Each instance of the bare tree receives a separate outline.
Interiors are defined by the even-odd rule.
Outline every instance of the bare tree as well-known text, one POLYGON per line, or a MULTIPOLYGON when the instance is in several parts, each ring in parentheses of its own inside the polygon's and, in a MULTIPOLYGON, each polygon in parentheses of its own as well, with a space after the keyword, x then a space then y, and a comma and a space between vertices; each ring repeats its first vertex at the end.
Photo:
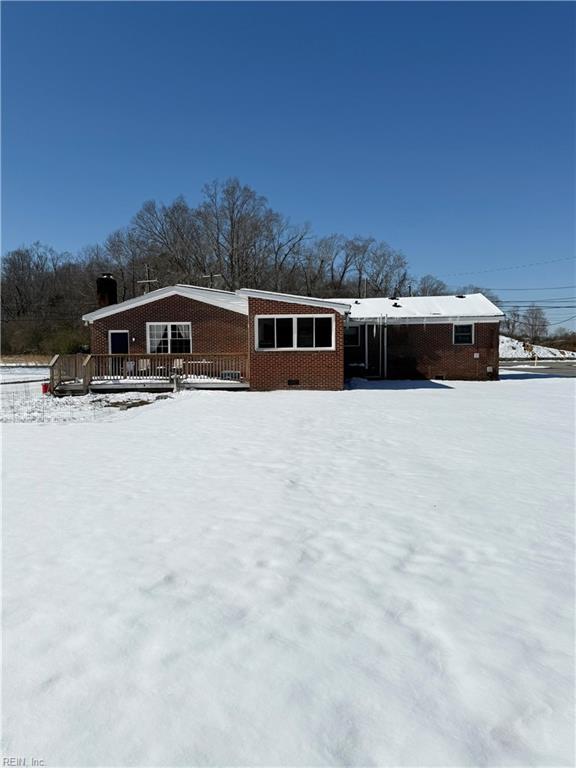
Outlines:
POLYGON ((233 178, 223 183, 215 181, 202 189, 203 199, 199 206, 192 211, 198 253, 202 253, 202 264, 207 273, 217 273, 222 275, 222 286, 231 291, 241 287, 272 288, 278 290, 286 282, 294 282, 294 275, 301 258, 301 250, 308 235, 308 227, 294 227, 282 216, 270 208, 265 197, 256 194, 254 190, 233 178))
POLYGON ((521 321, 521 314, 519 308, 516 306, 506 312, 506 317, 503 324, 503 329, 509 336, 514 337, 519 333, 521 321))
POLYGON ((79 318, 84 308, 81 296, 81 268, 69 253, 58 253, 49 247, 35 242, 32 246, 7 253, 2 260, 2 302, 1 313, 3 329, 2 338, 3 351, 23 352, 52 351, 44 343, 45 339, 59 337, 64 344, 79 345, 83 336, 79 318), (68 339, 63 340, 64 331, 68 339))
POLYGON ((194 213, 200 235, 209 272, 221 273, 225 289, 232 290, 251 284, 255 276, 264 265, 262 261, 262 244, 265 239, 265 226, 264 221, 267 211, 266 199, 259 196, 250 188, 242 185, 237 179, 230 179, 223 184, 215 181, 203 188, 203 201, 194 213))
POLYGON ((521 329, 524 336, 532 343, 534 343, 542 339, 547 335, 548 327, 548 321, 543 309, 533 304, 523 313, 521 324, 521 329))
POLYGON ((324 253, 315 247, 314 243, 301 248, 298 261, 299 267, 299 272, 302 282, 298 290, 302 293, 308 296, 321 296, 327 281, 327 265, 324 253))
POLYGON ((345 246, 346 250, 350 255, 352 262, 351 279, 349 279, 350 289, 348 293, 351 296, 363 296, 367 290, 367 273, 370 265, 371 251, 375 245, 375 240, 371 237, 364 237, 356 235, 352 238, 346 240, 345 246))
MULTIPOLYGON (((119 300, 124 300, 139 295, 142 290, 140 283, 150 270, 159 287, 179 282, 207 285, 206 276, 222 275, 216 286, 233 290, 244 286, 314 296, 389 296, 406 294, 410 280, 406 256, 383 242, 358 235, 350 238, 338 233, 314 239, 308 225, 298 226, 270 207, 265 198, 233 177, 224 182, 214 181, 203 188, 199 205, 191 208, 182 196, 167 205, 152 200, 145 202, 126 227, 113 232, 102 243, 86 247, 73 257, 37 243, 5 254, 2 266, 2 290, 3 350, 10 346, 11 351, 70 351, 83 343, 86 333, 81 321, 81 315, 95 308, 95 281, 101 272, 112 272, 117 279, 119 300)), ((423 292, 437 291, 442 282, 428 275, 419 282, 423 292)))
POLYGON ((148 265, 152 265, 162 284, 168 284, 172 282, 195 282, 210 269, 210 265, 207 261, 207 247, 202 241, 197 219, 183 198, 179 197, 169 206, 158 204, 154 201, 147 201, 133 219, 129 228, 129 235, 148 265))
POLYGON ((457 292, 463 294, 468 294, 481 293, 487 298, 495 304, 498 305, 500 301, 499 297, 495 292, 488 288, 486 288, 472 284, 468 284, 461 287, 457 292))
POLYGON ((309 236, 309 226, 295 227, 290 224, 288 220, 276 213, 270 212, 267 217, 267 233, 269 254, 267 276, 264 278, 268 288, 275 291, 289 292, 297 290, 298 283, 297 272, 300 261, 300 256, 304 245, 309 236))
POLYGON ((429 274, 420 278, 417 283, 414 291, 414 295, 427 296, 448 295, 449 291, 447 284, 440 279, 429 274))
POLYGON ((373 296, 386 296, 401 295, 406 292, 408 284, 407 259, 401 252, 393 250, 385 242, 375 243, 370 249, 364 267, 367 284, 367 294, 373 296))

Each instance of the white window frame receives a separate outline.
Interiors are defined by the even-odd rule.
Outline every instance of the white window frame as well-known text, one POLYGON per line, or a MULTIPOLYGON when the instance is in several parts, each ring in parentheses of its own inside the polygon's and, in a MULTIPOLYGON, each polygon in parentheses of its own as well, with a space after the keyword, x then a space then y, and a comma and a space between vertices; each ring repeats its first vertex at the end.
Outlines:
MULTIPOLYGON (((254 315, 254 342, 255 350, 261 352, 308 352, 331 351, 335 351, 335 315, 331 313, 329 314, 294 314, 254 315), (258 323, 260 319, 292 319, 293 323, 293 347, 267 347, 263 348, 259 347, 258 323), (331 319, 331 334, 332 342, 331 346, 325 347, 297 347, 297 318, 316 319, 331 319)), ((315 324, 314 327, 314 336, 315 334, 315 324)))
POLYGON ((108 354, 123 354, 121 353, 111 353, 111 334, 116 333, 124 333, 128 335, 128 352, 125 354, 130 354, 130 348, 131 338, 130 331, 126 329, 109 329, 108 332, 108 354))
POLYGON ((146 323, 146 344, 147 354, 177 354, 175 355, 188 354, 179 352, 173 353, 171 351, 171 325, 183 325, 188 326, 189 330, 190 346, 190 353, 192 352, 192 341, 191 322, 181 321, 154 321, 146 323), (151 351, 150 344, 150 326, 154 325, 164 325, 169 327, 168 335, 169 351, 166 353, 156 353, 151 351))
POLYGON ((344 327, 344 348, 356 348, 361 346, 361 325, 349 324, 348 328, 344 327), (356 329, 358 332, 358 339, 357 343, 349 344, 346 343, 346 331, 351 329, 356 329))
POLYGON ((472 322, 461 322, 457 323, 453 323, 453 328, 452 341, 453 345, 460 346, 472 346, 475 342, 475 324, 472 322), (472 330, 472 338, 470 342, 456 342, 455 338, 456 330, 457 326, 471 326, 472 330))

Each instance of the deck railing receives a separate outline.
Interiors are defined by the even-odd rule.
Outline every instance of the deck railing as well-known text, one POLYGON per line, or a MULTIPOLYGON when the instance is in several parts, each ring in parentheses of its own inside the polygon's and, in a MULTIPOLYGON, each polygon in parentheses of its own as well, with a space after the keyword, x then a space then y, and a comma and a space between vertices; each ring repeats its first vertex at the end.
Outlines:
POLYGON ((248 355, 220 353, 210 354, 193 353, 195 354, 140 354, 90 355, 86 360, 82 378, 85 382, 130 380, 131 381, 169 380, 176 377, 182 381, 197 380, 246 381, 248 377, 248 355))
POLYGON ((249 382, 248 355, 223 353, 207 354, 193 353, 195 354, 138 354, 116 355, 109 354, 95 355, 55 355, 50 362, 50 390, 55 393, 60 384, 74 384, 87 393, 91 383, 113 381, 130 383, 134 382, 175 381, 182 382, 198 380, 210 381, 249 382))
POLYGON ((84 368, 83 368, 86 358, 86 354, 74 354, 70 355, 55 355, 50 362, 50 387, 51 391, 55 391, 56 387, 61 383, 76 382, 82 380, 84 368))

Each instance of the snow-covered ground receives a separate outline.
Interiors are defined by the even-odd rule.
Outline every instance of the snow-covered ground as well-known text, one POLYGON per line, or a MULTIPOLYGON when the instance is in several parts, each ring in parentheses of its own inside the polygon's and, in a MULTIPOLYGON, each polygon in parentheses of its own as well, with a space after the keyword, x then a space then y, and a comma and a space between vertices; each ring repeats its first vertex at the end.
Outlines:
POLYGON ((8 382, 31 381, 48 381, 50 376, 50 368, 43 366, 26 366, 4 365, 0 365, 0 383, 8 382))
POLYGON ((576 360, 576 352, 560 350, 554 348, 537 345, 530 345, 516 339, 502 335, 500 335, 499 355, 501 359, 533 359, 536 355, 538 358, 571 359, 576 360))
POLYGON ((122 413, 110 422, 60 425, 4 424, 4 754, 35 756, 49 766, 370 766, 574 766, 574 380, 521 373, 504 376, 500 383, 392 382, 340 392, 190 393, 122 413))
POLYGON ((16 383, 2 386, 0 390, 0 422, 9 423, 19 422, 38 423, 62 423, 96 421, 107 421, 117 417, 119 411, 134 407, 136 403, 142 405, 179 396, 172 393, 163 394, 144 392, 94 393, 82 396, 54 397, 50 395, 42 395, 40 386, 35 383, 16 383))

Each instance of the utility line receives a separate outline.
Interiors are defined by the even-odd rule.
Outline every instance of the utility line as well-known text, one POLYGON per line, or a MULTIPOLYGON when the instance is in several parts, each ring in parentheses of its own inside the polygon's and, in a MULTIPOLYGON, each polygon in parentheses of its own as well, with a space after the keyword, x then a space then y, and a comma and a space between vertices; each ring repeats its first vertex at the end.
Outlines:
POLYGON ((563 320, 551 323, 548 324, 550 325, 560 325, 576 318, 576 315, 571 316, 571 317, 563 319, 563 320))
POLYGON ((526 268, 543 265, 571 261, 576 260, 575 256, 538 262, 534 262, 504 267, 494 268, 482 270, 451 273, 438 276, 442 278, 445 277, 465 275, 483 274, 492 272, 503 271, 526 268))
POLYGON ((500 302, 499 306, 508 309, 521 308, 538 307, 543 309, 547 311, 558 309, 569 309, 576 308, 576 304, 573 303, 569 304, 549 305, 545 305, 536 303, 524 304, 501 304, 500 302))
POLYGON ((576 300, 576 296, 564 296, 562 297, 517 297, 513 299, 500 299, 500 303, 510 303, 508 304, 517 303, 562 303, 576 300))
POLYGON ((567 296, 563 297, 555 297, 531 298, 511 299, 505 300, 507 299, 500 300, 500 303, 539 303, 544 302, 551 303, 555 303, 563 301, 571 301, 576 300, 576 296, 567 296))
POLYGON ((536 291, 557 290, 575 288, 576 284, 571 285, 545 287, 541 286, 533 288, 498 288, 488 287, 484 290, 501 291, 536 291))

